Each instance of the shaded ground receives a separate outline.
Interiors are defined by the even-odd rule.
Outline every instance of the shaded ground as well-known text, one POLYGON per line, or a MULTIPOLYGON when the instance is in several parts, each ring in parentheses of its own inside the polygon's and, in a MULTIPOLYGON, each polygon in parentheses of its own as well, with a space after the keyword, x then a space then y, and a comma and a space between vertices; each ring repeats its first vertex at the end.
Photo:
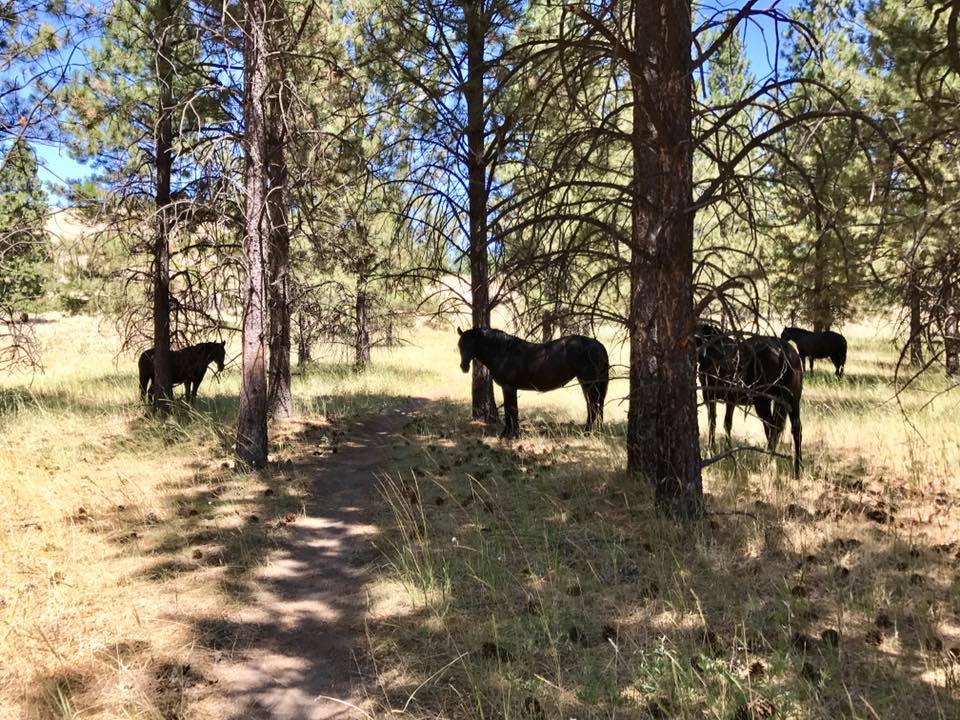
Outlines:
MULTIPOLYGON (((249 647, 237 661, 219 669, 218 676, 238 718, 341 718, 361 714, 350 707, 363 699, 353 691, 357 673, 356 650, 363 637, 366 598, 363 590, 366 566, 377 555, 371 541, 376 532, 369 508, 377 497, 375 473, 390 467, 395 434, 409 422, 413 401, 380 414, 359 419, 347 427, 333 454, 305 459, 298 470, 313 477, 313 488, 304 515, 291 525, 286 540, 267 557, 263 569, 254 576, 258 589, 248 611, 244 612, 239 622, 254 628, 249 647)), ((310 428, 300 437, 305 445, 310 446, 310 428)))

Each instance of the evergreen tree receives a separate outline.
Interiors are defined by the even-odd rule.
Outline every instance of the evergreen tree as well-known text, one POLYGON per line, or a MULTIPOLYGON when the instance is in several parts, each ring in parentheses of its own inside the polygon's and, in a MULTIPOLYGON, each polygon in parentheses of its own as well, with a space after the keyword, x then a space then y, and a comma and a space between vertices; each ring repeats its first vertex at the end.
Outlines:
POLYGON ((19 309, 42 294, 44 287, 43 265, 48 259, 48 241, 44 227, 47 215, 47 197, 39 179, 37 157, 24 137, 17 137, 0 160, 0 307, 9 311, 19 309))

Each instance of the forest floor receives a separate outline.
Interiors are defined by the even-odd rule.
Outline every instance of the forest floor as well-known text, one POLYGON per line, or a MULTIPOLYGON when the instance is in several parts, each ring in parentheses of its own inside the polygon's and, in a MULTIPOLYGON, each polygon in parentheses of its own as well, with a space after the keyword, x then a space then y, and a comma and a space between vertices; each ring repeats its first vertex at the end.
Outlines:
MULTIPOLYGON (((354 374, 340 357, 325 356, 294 378, 299 420, 272 430, 270 467, 256 474, 233 466, 231 444, 239 378, 235 366, 201 386, 199 402, 164 421, 145 418, 136 397, 135 356, 120 356, 118 339, 91 318, 65 318, 37 324, 47 371, 0 383, 0 718, 171 718, 392 716, 470 718, 960 718, 960 422, 957 393, 940 396, 946 381, 931 374, 894 400, 895 353, 883 325, 845 328, 851 347, 846 379, 838 383, 824 366, 804 381, 805 468, 796 481, 787 462, 753 455, 726 459, 704 471, 710 515, 701 524, 679 525, 656 517, 647 488, 624 474, 625 380, 611 382, 604 433, 582 434, 583 400, 576 386, 545 395, 520 394, 524 438, 504 444, 491 429, 468 421, 469 380, 459 372, 453 331, 421 327, 407 346, 377 353, 370 371, 354 374)), ((760 423, 736 413, 735 441, 760 444, 760 423)), ((607 339, 615 365, 623 363, 621 347, 607 339)))

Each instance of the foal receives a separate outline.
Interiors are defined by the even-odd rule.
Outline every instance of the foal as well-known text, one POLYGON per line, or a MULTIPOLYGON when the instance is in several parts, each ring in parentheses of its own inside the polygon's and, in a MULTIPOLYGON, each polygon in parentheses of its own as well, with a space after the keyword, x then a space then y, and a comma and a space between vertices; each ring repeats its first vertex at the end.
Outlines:
POLYGON ((458 328, 462 372, 469 372, 471 359, 482 363, 501 387, 503 393, 505 422, 502 437, 514 438, 519 436, 519 422, 517 401, 517 390, 549 391, 564 386, 574 378, 579 381, 586 401, 587 411, 586 429, 591 429, 603 422, 603 408, 608 382, 609 363, 606 349, 598 340, 578 335, 565 336, 553 341, 541 344, 532 343, 491 328, 476 328, 463 331, 458 328))

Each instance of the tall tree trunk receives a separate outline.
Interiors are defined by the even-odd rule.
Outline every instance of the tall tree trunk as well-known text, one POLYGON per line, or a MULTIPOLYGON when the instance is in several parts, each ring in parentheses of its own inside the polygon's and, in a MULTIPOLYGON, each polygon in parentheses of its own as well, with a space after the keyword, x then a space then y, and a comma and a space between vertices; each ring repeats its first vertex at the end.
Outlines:
POLYGON ((827 271, 826 265, 827 261, 823 225, 821 217, 824 210, 818 202, 814 209, 814 229, 817 235, 814 247, 814 282, 812 302, 809 311, 812 319, 814 332, 822 332, 830 327, 830 317, 829 302, 825 299, 826 291, 826 282, 825 278, 827 271))
MULTIPOLYGON (((487 167, 485 155, 484 99, 484 80, 485 68, 484 53, 488 22, 485 16, 482 0, 466 0, 464 8, 467 28, 467 79, 463 91, 467 109, 467 126, 469 197, 469 255, 471 278, 472 327, 489 327, 491 318, 489 290, 489 262, 487 244, 487 167)), ((472 418, 492 422, 497 421, 498 417, 491 376, 487 368, 474 360, 472 379, 472 418)))
POLYGON ((173 211, 171 204, 171 182, 173 159, 173 103, 172 86, 174 74, 172 56, 175 33, 172 0, 161 0, 159 7, 159 18, 156 49, 156 64, 158 75, 158 109, 155 136, 156 165, 155 228, 153 255, 153 314, 154 368, 152 406, 155 411, 166 411, 172 398, 172 379, 170 363, 170 269, 169 236, 172 223, 173 211))
POLYGON ((628 469, 643 473, 654 485, 658 508, 674 517, 700 517, 703 504, 695 380, 693 332, 695 324, 693 297, 692 136, 691 117, 692 85, 689 67, 692 38, 689 5, 668 0, 636 0, 634 4, 635 41, 634 74, 646 73, 657 93, 653 98, 644 98, 636 82, 634 88, 633 172, 631 234, 629 331, 630 335, 630 388, 628 414, 628 469), (652 206, 644 189, 652 186, 652 206), (656 136, 651 149, 651 125, 656 136))
POLYGON ((267 269, 267 249, 269 241, 266 215, 265 112, 267 85, 267 51, 265 33, 266 10, 263 0, 247 0, 244 4, 244 95, 245 197, 243 253, 246 273, 243 291, 242 380, 236 447, 238 458, 252 467, 264 467, 267 462, 267 389, 265 361, 265 284, 267 269))
POLYGON ((910 364, 916 367, 923 366, 922 325, 922 318, 921 295, 916 271, 913 271, 909 279, 908 294, 909 316, 909 348, 910 364))
POLYGON ((287 200, 286 127, 282 93, 284 88, 283 37, 284 20, 282 3, 278 0, 267 0, 270 48, 272 52, 272 75, 269 93, 268 122, 266 130, 267 173, 269 188, 267 196, 267 212, 269 220, 269 389, 268 412, 275 420, 286 420, 293 416, 290 361, 290 317, 289 266, 290 245, 287 200))
POLYGON ((546 310, 542 312, 541 325, 541 334, 543 343, 549 342, 553 339, 554 331, 554 312, 551 310, 546 310))
POLYGON ((355 306, 355 369, 362 370, 369 364, 371 357, 371 351, 369 331, 369 303, 367 289, 367 281, 365 276, 361 274, 358 278, 355 306))
MULTIPOLYGON (((944 324, 944 345, 946 374, 951 377, 960 374, 960 298, 953 284, 949 284, 945 296, 946 317, 944 324)), ((952 283, 949 277, 946 282, 952 283)))
POLYGON ((300 368, 310 362, 311 358, 311 350, 309 332, 302 311, 297 313, 298 323, 297 361, 297 363, 300 368))

